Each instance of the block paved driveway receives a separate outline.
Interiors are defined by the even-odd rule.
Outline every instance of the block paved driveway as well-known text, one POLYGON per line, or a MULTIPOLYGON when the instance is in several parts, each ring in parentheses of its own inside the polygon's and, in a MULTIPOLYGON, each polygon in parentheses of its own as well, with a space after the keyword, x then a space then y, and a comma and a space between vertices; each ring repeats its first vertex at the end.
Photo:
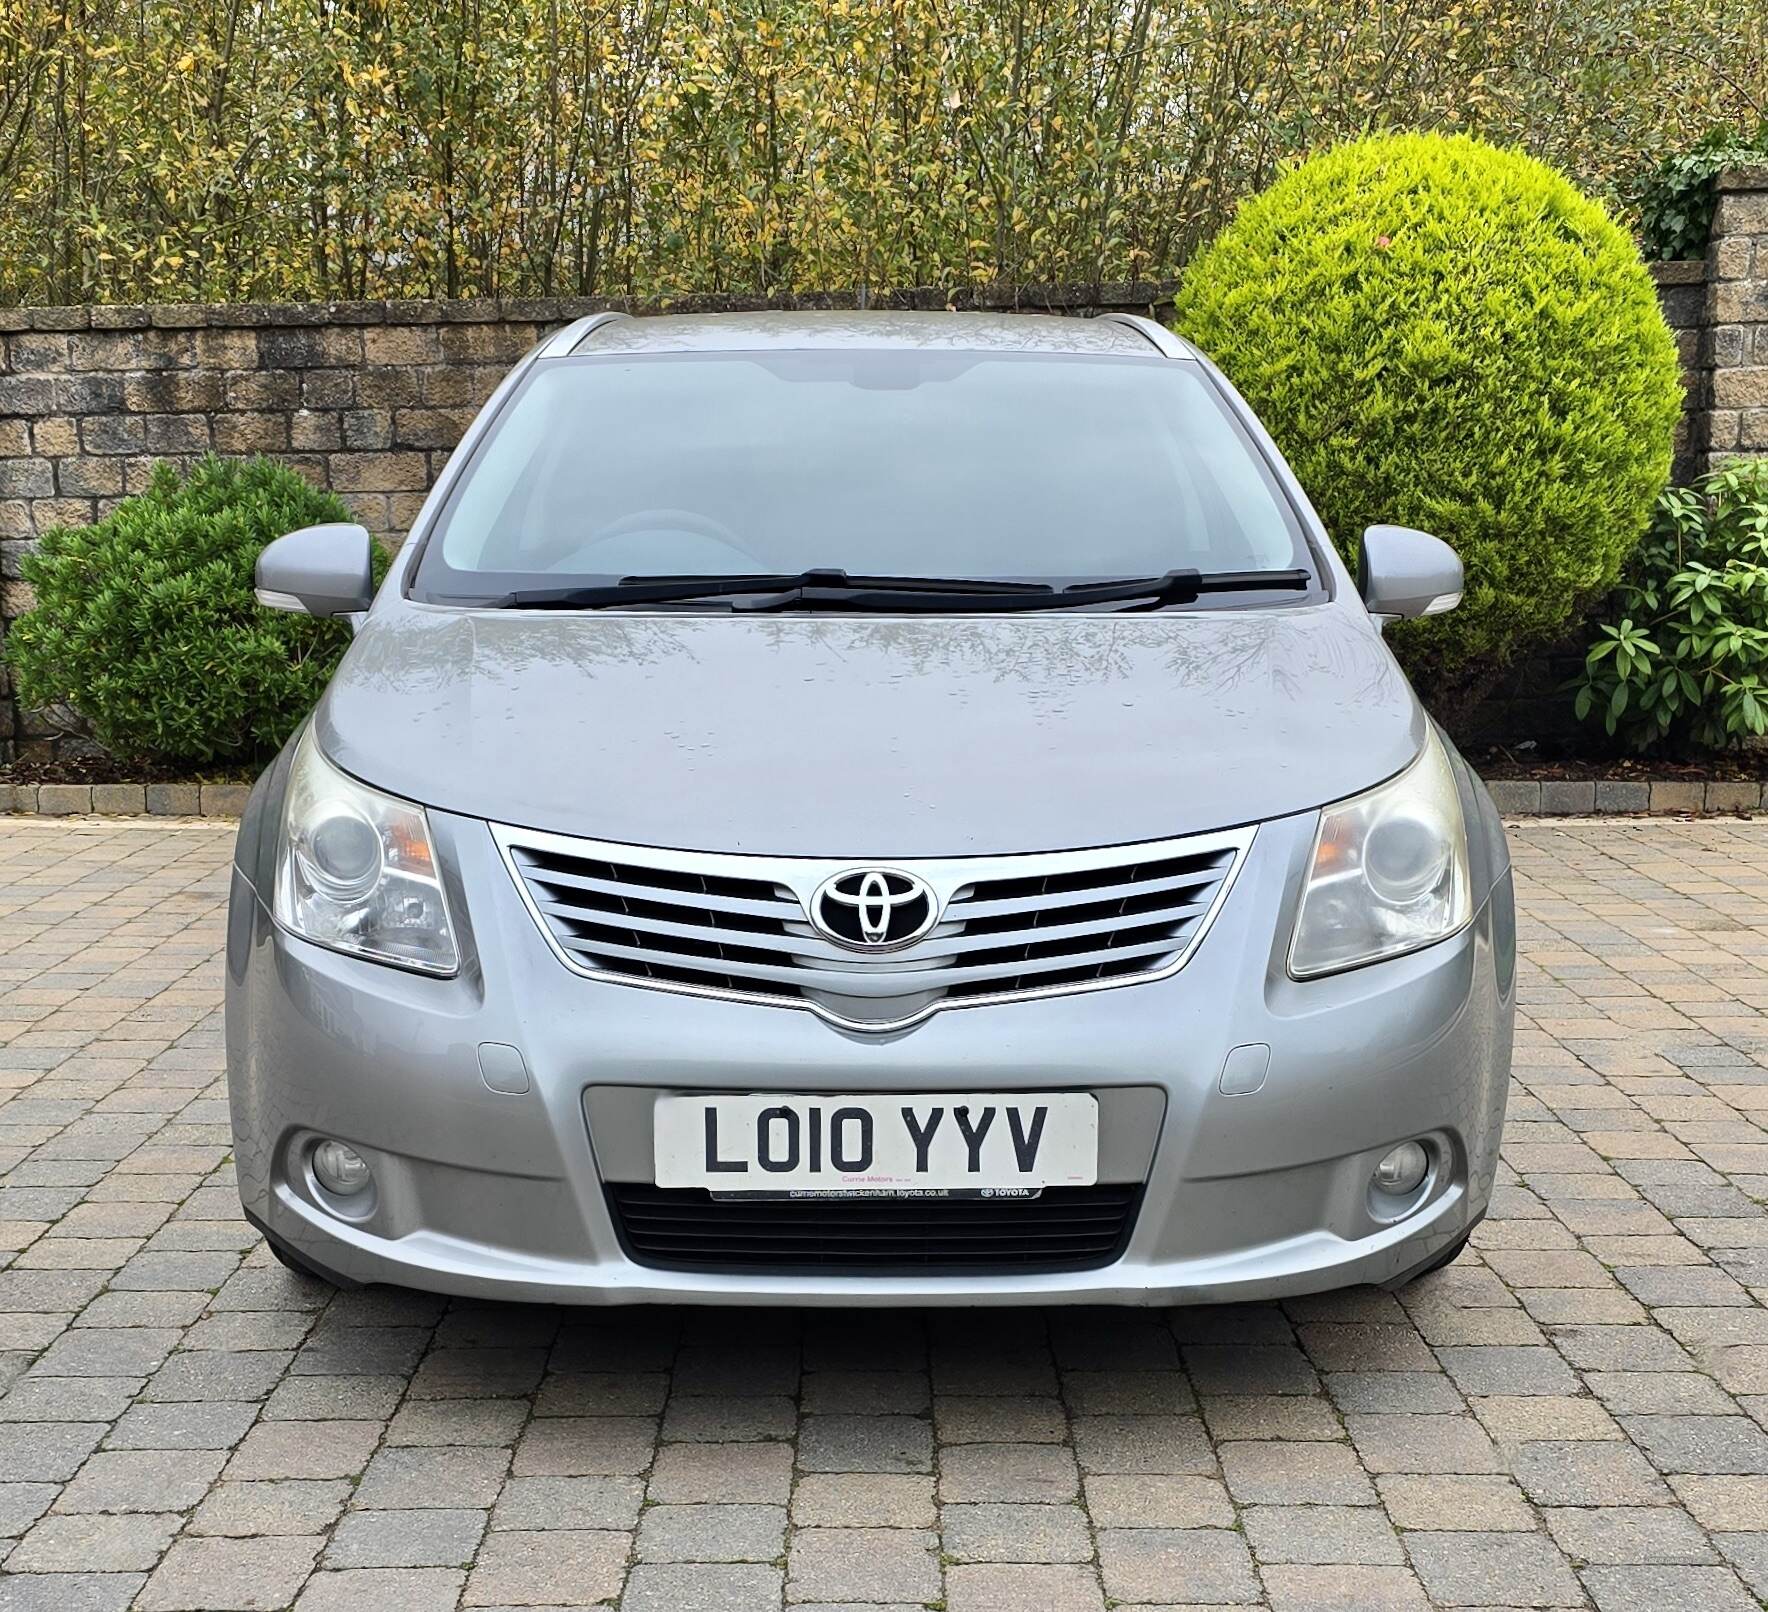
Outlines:
POLYGON ((1274 1306, 1167 1312, 814 1313, 567 1311, 454 1303, 386 1289, 339 1295, 283 1272, 239 1219, 230 1179, 220 1012, 222 911, 231 834, 214 824, 0 821, 0 1612, 299 1607, 300 1612, 617 1604, 627 1612, 747 1612, 791 1606, 1058 1612, 1187 1605, 1381 1609, 1444 1606, 1753 1609, 1768 1578, 1768 821, 1535 824, 1514 831, 1523 919, 1522 1021, 1501 1191, 1473 1255, 1397 1297, 1368 1289, 1274 1306))

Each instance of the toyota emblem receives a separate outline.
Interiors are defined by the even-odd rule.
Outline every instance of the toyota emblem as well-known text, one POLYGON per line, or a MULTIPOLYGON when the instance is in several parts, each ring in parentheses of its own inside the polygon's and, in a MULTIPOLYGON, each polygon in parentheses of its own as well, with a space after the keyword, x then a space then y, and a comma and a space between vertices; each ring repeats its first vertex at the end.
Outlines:
POLYGON ((809 904, 809 916, 815 928, 828 939, 854 950, 883 950, 903 947, 923 938, 937 920, 937 905, 931 888, 918 876, 893 869, 868 868, 845 871, 828 878, 816 889, 809 904))

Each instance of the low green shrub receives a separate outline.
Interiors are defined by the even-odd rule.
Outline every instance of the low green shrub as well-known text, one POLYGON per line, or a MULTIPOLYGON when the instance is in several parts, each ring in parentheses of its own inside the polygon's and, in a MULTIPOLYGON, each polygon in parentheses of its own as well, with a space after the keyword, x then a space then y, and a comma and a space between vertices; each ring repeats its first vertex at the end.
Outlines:
POLYGON ((350 638, 344 624, 264 609, 252 596, 256 556, 271 539, 304 525, 350 518, 338 497, 312 488, 296 471, 267 459, 229 460, 208 456, 182 477, 168 465, 156 466, 149 486, 92 526, 50 530, 22 563, 21 576, 35 591, 35 605, 12 626, 5 644, 25 707, 69 706, 85 720, 96 738, 118 756, 197 762, 250 760, 274 752, 312 706, 350 638))
POLYGON ((1660 498, 1651 529, 1599 623, 1577 690, 1575 704, 1579 718, 1599 721, 1632 750, 1722 748, 1768 731, 1768 461, 1742 461, 1704 477, 1694 488, 1670 488, 1660 498))
POLYGON ((1611 588, 1667 479, 1682 396, 1676 351, 1635 244, 1605 210, 1540 161, 1465 136, 1376 135, 1333 148, 1297 166, 1249 202, 1186 273, 1177 302, 1179 328, 1212 355, 1265 421, 1344 554, 1353 559, 1364 526, 1385 520, 1431 530, 1457 548, 1466 570, 1465 602, 1455 613, 1394 631, 1394 646, 1428 699, 1451 710, 1468 703, 1523 649, 1561 636, 1576 614, 1611 588))

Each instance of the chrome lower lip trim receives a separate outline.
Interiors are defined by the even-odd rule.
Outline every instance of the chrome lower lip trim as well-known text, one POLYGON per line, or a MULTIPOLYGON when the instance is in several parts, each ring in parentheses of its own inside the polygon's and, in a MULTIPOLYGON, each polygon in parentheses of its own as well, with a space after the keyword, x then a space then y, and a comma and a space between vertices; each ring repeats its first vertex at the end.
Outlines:
POLYGON ((865 1034, 895 1033, 920 1024, 939 1012, 1127 988, 1169 978, 1183 969, 1209 931, 1247 861, 1257 825, 1171 839, 1064 852, 919 859, 815 858, 668 850, 489 823, 490 832, 518 894, 549 949, 562 965, 581 978, 643 990, 809 1012, 840 1029, 865 1034), (1136 856, 1146 860, 1231 850, 1233 857, 1200 921, 1180 952, 1157 970, 1105 979, 936 1000, 907 1015, 889 1020, 855 1020, 811 999, 643 978, 587 967, 561 946, 535 901, 513 854, 521 846, 595 859, 770 881, 791 888, 803 908, 823 880, 854 867, 888 866, 916 873, 937 893, 941 910, 954 891, 979 879, 1012 877, 1030 866, 1071 868, 1108 867, 1136 856))

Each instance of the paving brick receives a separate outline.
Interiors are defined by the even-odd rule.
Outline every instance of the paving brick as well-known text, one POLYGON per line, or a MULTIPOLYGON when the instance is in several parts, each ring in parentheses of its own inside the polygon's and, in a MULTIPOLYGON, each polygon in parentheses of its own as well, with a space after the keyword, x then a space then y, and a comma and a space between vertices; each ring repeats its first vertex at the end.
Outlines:
POLYGON ((636 1525, 644 1498, 644 1482, 632 1477, 591 1477, 513 1477, 505 1481, 492 1514, 492 1526, 499 1529, 526 1530, 557 1528, 582 1529, 628 1529, 636 1525))
POLYGON ((1581 1591, 1577 1580, 1556 1546, 1542 1535, 1514 1533, 1428 1532, 1407 1533, 1404 1542, 1423 1586, 1433 1600, 1451 1606, 1559 1607, 1579 1605, 1581 1591))
POLYGON ((350 1485, 342 1480, 285 1480, 219 1483, 203 1498, 188 1526, 191 1534, 242 1537, 265 1535, 316 1535, 328 1528, 339 1515, 350 1493, 350 1485))
POLYGON ((1489 1437, 1472 1416, 1454 1416, 1387 1414, 1354 1414, 1346 1417, 1346 1427, 1361 1463, 1372 1473, 1484 1473, 1502 1470, 1502 1465, 1489 1437))
POLYGON ((7 1573, 123 1572, 153 1568, 180 1529, 183 1520, 175 1513, 144 1513, 112 1516, 91 1514, 44 1517, 6 1558, 7 1573))
POLYGON ((791 1498, 792 1521, 798 1526, 931 1528, 935 1523, 934 1480, 929 1476, 890 1474, 805 1474, 798 1479, 791 1498))
POLYGON ((556 1530, 540 1532, 494 1532, 488 1535, 467 1576, 463 1605, 470 1607, 539 1606, 579 1606, 617 1597, 625 1578, 631 1538, 623 1532, 556 1530))
POLYGON ((655 1505, 644 1511, 637 1539, 638 1560, 660 1562, 773 1562, 782 1554, 786 1516, 785 1507, 756 1505, 655 1505))
POLYGON ((1760 1602, 1740 1583, 1731 1569, 1723 1567, 1591 1567, 1582 1576, 1598 1612, 1632 1612, 1647 1606, 1655 1612, 1759 1612, 1760 1602))
POLYGON ((1381 1499, 1392 1522, 1400 1528, 1433 1531, 1534 1531, 1537 1516, 1511 1477, 1440 1474, 1419 1475, 1395 1474, 1377 1479, 1381 1499))
POLYGON ((218 1539, 178 1540, 148 1579, 137 1603, 142 1612, 265 1612, 288 1605, 308 1575, 318 1549, 317 1541, 294 1538, 218 1539))
POLYGON ((780 1605, 782 1574, 777 1567, 748 1564, 711 1565, 638 1563, 632 1570, 627 1590, 622 1600, 622 1612, 765 1612, 780 1605))
POLYGON ((1076 1505, 983 1504, 945 1506, 940 1519, 944 1551, 953 1561, 1045 1563, 1090 1561, 1095 1553, 1088 1515, 1076 1505))
POLYGON ((792 1448, 782 1444, 741 1444, 729 1445, 685 1444, 664 1446, 658 1451, 650 1480, 649 1495, 652 1500, 682 1503, 785 1503, 791 1488, 792 1448))
POLYGON ((1103 1531, 1098 1539, 1101 1571, 1106 1594, 1118 1603, 1154 1603, 1243 1604, 1260 1602, 1262 1596, 1246 1542, 1239 1534, 1225 1530, 1132 1529, 1103 1531))
POLYGON ((363 1508, 469 1508, 489 1506, 498 1496, 509 1460, 508 1452, 497 1448, 424 1448, 383 1449, 372 1458, 357 1490, 354 1503, 363 1508))
POLYGON ((977 1501, 1049 1503, 1073 1499, 1080 1488, 1074 1454, 1066 1449, 1041 1445, 969 1445, 952 1447, 942 1452, 938 1490, 940 1499, 946 1503, 977 1501))
POLYGON ((1239 1504, 1374 1504, 1377 1496, 1354 1451, 1347 1445, 1240 1443, 1223 1446, 1219 1455, 1228 1490, 1239 1504))
MULTIPOLYGON (((239 1480, 299 1478, 316 1479, 350 1477, 363 1471, 384 1430, 377 1421, 333 1421, 329 1422, 260 1423, 247 1434, 228 1465, 227 1476, 239 1480)), ((435 1500, 434 1504, 449 1504, 447 1500, 435 1500)))
POLYGON ((1428 1612, 1429 1604, 1414 1574, 1400 1567, 1276 1565, 1264 1569, 1263 1578, 1273 1612, 1428 1612))
POLYGON ((329 1568, 407 1568, 456 1566, 472 1559, 486 1526, 486 1513, 471 1508, 393 1511, 352 1511, 338 1523, 325 1550, 324 1565, 329 1568))
POLYGON ((1354 1563, 1403 1565, 1405 1559, 1396 1532, 1381 1511, 1370 1508, 1331 1506, 1254 1506, 1241 1513, 1242 1524, 1259 1563, 1297 1563, 1322 1565, 1354 1563))
POLYGON ((938 1598, 941 1581, 934 1533, 900 1529, 805 1528, 795 1532, 788 1551, 786 1589, 788 1601, 846 1601, 922 1603, 938 1598))
POLYGON ((306 1582, 293 1612, 360 1612, 370 1606, 377 1612, 455 1612, 466 1575, 463 1569, 358 1569, 318 1572, 306 1582))
POLYGON ((1648 1507, 1604 1506, 1589 1508, 1551 1508, 1543 1513, 1550 1533, 1569 1558, 1593 1564, 1701 1564, 1718 1562, 1718 1554, 1700 1528, 1686 1513, 1668 1506, 1648 1507))
POLYGON ((1105 1612, 1105 1602, 1097 1578, 1091 1569, 1069 1565, 957 1565, 948 1569, 946 1576, 946 1612, 1105 1612))

